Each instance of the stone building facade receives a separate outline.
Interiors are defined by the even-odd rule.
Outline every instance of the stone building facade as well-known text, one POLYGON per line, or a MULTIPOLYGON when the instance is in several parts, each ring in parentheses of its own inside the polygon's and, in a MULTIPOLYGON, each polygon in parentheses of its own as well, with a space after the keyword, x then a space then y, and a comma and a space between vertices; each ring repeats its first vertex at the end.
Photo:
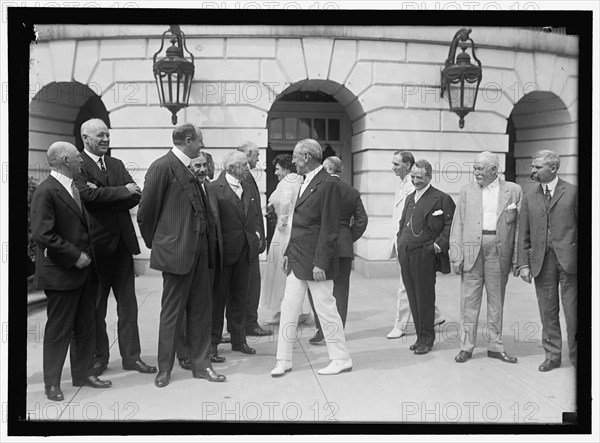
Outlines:
MULTIPOLYGON (((470 181, 474 154, 486 149, 499 154, 507 178, 529 188, 530 155, 541 147, 557 151, 561 156, 560 176, 577 184, 578 130, 578 38, 519 28, 469 27, 484 69, 475 112, 466 116, 464 129, 458 129, 458 117, 449 111, 446 98, 440 98, 440 72, 457 27, 397 26, 183 26, 188 48, 195 56, 195 74, 188 108, 178 112, 179 122, 190 121, 201 126, 207 148, 218 162, 241 142, 249 139, 261 147, 260 169, 255 175, 263 194, 263 204, 274 186, 271 161, 277 153, 290 151, 299 138, 318 138, 324 147, 328 146, 345 162, 344 178, 360 191, 370 219, 366 233, 355 245, 355 269, 368 276, 396 276, 396 266, 386 255, 396 178, 391 171, 391 157, 397 149, 411 150, 417 159, 428 159, 434 167, 433 185, 456 197, 461 186, 470 181)), ((152 57, 161 45, 160 36, 169 26, 139 25, 38 26, 38 40, 31 45, 29 147, 29 174, 41 181, 48 173, 45 150, 55 140, 66 140, 80 145, 78 134, 81 123, 91 117, 105 118, 111 129, 111 153, 125 163, 140 186, 149 165, 171 147, 171 113, 160 107, 152 69, 152 57)), ((150 252, 144 249, 138 259, 147 261, 150 252)))

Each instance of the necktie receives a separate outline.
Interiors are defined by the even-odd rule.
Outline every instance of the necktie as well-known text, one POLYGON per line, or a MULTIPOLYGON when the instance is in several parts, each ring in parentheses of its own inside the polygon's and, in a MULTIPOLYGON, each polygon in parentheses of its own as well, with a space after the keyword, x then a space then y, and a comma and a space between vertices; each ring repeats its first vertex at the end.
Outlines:
POLYGON ((544 193, 546 209, 548 211, 550 207, 550 204, 552 196, 548 186, 546 186, 545 195, 544 193))
POLYGON ((73 198, 75 201, 80 211, 83 212, 82 210, 82 206, 80 197, 79 192, 77 188, 74 183, 73 181, 71 184, 71 189, 73 198))
POLYGON ((101 170, 101 171, 105 173, 106 171, 106 170, 102 157, 100 157, 98 161, 99 166, 101 170))

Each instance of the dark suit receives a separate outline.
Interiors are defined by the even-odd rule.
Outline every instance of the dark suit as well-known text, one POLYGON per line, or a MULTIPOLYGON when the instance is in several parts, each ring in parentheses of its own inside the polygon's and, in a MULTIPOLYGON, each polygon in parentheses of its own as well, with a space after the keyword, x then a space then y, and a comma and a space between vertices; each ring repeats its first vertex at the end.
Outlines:
POLYGON ((138 326, 138 309, 134 284, 133 255, 141 253, 129 211, 139 203, 140 196, 136 194, 132 195, 125 185, 134 182, 121 161, 106 155, 104 156, 105 172, 101 171, 99 166, 84 150, 81 154, 83 161, 81 168, 82 173, 75 177, 76 184, 89 215, 90 232, 99 278, 99 286, 96 295, 95 313, 96 317, 96 343, 95 358, 106 365, 109 360, 109 341, 105 322, 108 297, 112 287, 117 304, 118 322, 117 326, 119 348, 124 366, 133 364, 140 359, 140 342, 138 326), (96 184, 96 190, 88 186, 87 181, 96 184))
POLYGON ((247 300, 251 269, 253 262, 258 262, 259 240, 256 235, 256 211, 255 194, 244 179, 240 182, 243 190, 242 199, 238 198, 226 179, 226 172, 222 171, 218 178, 207 185, 210 193, 214 195, 218 208, 222 238, 222 269, 217 269, 214 288, 215 294, 215 304, 213 308, 213 316, 212 343, 219 343, 222 335, 224 310, 227 304, 228 329, 231 333, 231 345, 246 343, 246 322, 247 300))
POLYGON ((542 341, 547 359, 560 363, 561 359, 562 341, 559 314, 560 309, 558 287, 560 282, 561 292, 560 296, 566 320, 570 360, 576 365, 577 353, 577 267, 578 231, 578 196, 577 187, 559 178, 547 211, 542 186, 536 186, 524 195, 520 216, 517 267, 529 266, 534 280, 542 324, 542 341))
MULTIPOLYGON (((361 199, 360 194, 356 189, 338 178, 338 183, 341 193, 341 210, 339 216, 340 233, 338 242, 339 250, 339 274, 334 280, 334 284, 333 295, 336 301, 337 310, 340 315, 342 323, 345 326, 348 308, 349 290, 349 281, 351 270, 352 262, 354 258, 353 243, 361 237, 367 228, 368 218, 361 199)), ((321 327, 320 322, 314 308, 312 297, 309 292, 311 304, 314 314, 317 331, 321 331, 321 327)))
POLYGON ((163 273, 163 289, 160 318, 158 357, 159 371, 172 371, 176 344, 183 317, 187 314, 186 337, 189 346, 192 370, 196 371, 212 367, 209 357, 212 304, 209 271, 209 263, 214 263, 215 236, 214 223, 210 211, 205 208, 204 200, 193 174, 171 151, 153 162, 146 175, 144 187, 137 216, 140 231, 147 247, 151 249, 150 267, 163 273))
POLYGON ((49 177, 39 185, 33 196, 31 206, 31 225, 32 237, 36 244, 36 261, 35 280, 39 288, 44 289, 47 297, 47 321, 44 334, 43 351, 43 368, 45 385, 60 385, 61 375, 69 344, 73 338, 70 352, 71 372, 73 379, 81 379, 93 374, 91 370, 95 343, 94 310, 93 290, 94 286, 93 264, 78 270, 75 265, 83 251, 92 256, 89 241, 89 233, 85 210, 81 211, 73 198, 60 182, 52 176, 49 177))
POLYGON ((415 324, 418 344, 432 346, 435 339, 434 325, 435 309, 435 292, 436 270, 449 274, 450 268, 448 253, 449 247, 449 237, 455 206, 454 202, 450 196, 435 188, 431 185, 415 204, 415 192, 411 193, 407 198, 399 226, 397 247, 403 280, 405 284, 411 310, 415 324), (434 242, 440 247, 441 253, 435 254, 434 242))
POLYGON ((251 261, 250 276, 250 280, 248 294, 246 305, 246 329, 252 329, 258 327, 258 308, 260 297, 261 288, 260 263, 258 259, 258 255, 262 253, 266 248, 266 243, 264 223, 264 219, 262 212, 260 193, 256 181, 249 171, 248 176, 243 180, 248 186, 254 194, 253 201, 255 208, 255 231, 260 233, 261 246, 257 253, 257 259, 251 261))

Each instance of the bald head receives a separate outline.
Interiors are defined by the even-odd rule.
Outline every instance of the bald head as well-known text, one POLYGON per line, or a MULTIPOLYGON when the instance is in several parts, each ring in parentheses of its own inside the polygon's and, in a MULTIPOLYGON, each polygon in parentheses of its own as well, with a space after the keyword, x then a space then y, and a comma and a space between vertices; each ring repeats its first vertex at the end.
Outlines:
POLYGON ((54 143, 48 148, 47 155, 48 162, 51 168, 51 169, 71 178, 76 174, 80 172, 80 165, 82 160, 78 150, 74 145, 68 142, 59 141, 54 143))
POLYGON ((246 141, 240 145, 237 149, 239 152, 243 152, 247 156, 250 169, 254 169, 257 165, 259 156, 259 147, 254 143, 250 141, 246 141))

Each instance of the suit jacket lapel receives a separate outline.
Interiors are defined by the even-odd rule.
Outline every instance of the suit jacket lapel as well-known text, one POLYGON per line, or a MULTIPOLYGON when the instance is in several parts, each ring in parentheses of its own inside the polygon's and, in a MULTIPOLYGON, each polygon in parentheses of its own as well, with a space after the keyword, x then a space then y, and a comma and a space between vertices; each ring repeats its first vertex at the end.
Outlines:
POLYGON ((544 194, 540 185, 536 185, 538 188, 536 193, 535 194, 535 200, 544 212, 547 212, 546 207, 545 201, 544 194))
POLYGON ((202 212, 202 206, 200 199, 199 192, 196 186, 196 181, 190 181, 191 178, 194 178, 191 173, 181 161, 170 151, 170 158, 171 168, 176 178, 183 189, 184 194, 188 197, 194 208, 198 212, 202 212))
POLYGON ((500 180, 498 198, 498 202, 496 211, 497 219, 501 216, 504 210, 508 204, 510 197, 510 190, 506 187, 506 181, 500 180))
MULTIPOLYGON (((107 175, 101 171, 99 165, 93 161, 93 159, 84 151, 81 152, 81 156, 84 162, 85 167, 91 176, 104 187, 108 186, 107 175)), ((108 166, 105 162, 105 166, 108 172, 108 166)))
POLYGON ((306 188, 302 194, 297 200, 295 207, 297 207, 310 197, 313 192, 316 191, 317 187, 323 179, 323 174, 329 174, 323 168, 311 181, 306 188))
POLYGON ((431 185, 428 190, 425 192, 426 193, 419 198, 421 199, 425 199, 424 202, 424 208, 423 206, 424 211, 423 213, 425 218, 427 215, 434 206, 439 199, 439 196, 435 195, 431 192, 435 189, 431 185))
POLYGON ((560 178, 558 182, 551 200, 549 209, 551 210, 560 198, 564 195, 565 191, 565 187, 563 182, 562 184, 560 178))
POLYGON ((81 211, 74 199, 60 182, 53 177, 49 176, 54 182, 54 187, 56 191, 58 196, 70 209, 76 213, 78 217, 82 219, 85 223, 86 221, 82 211, 83 211, 83 205, 81 211))
MULTIPOLYGON (((245 214, 244 214, 238 204, 239 200, 238 196, 233 190, 229 184, 225 176, 226 172, 224 170, 219 177, 219 184, 225 197, 233 201, 234 203, 235 209, 239 216, 243 219, 245 218, 245 214)), ((243 191, 243 198, 247 198, 248 194, 247 190, 242 187, 243 191)), ((246 207, 244 211, 247 211, 246 207)))
POLYGON ((244 205, 244 219, 247 215, 249 206, 250 206, 251 202, 251 195, 252 191, 249 188, 248 183, 247 185, 243 179, 240 183, 242 187, 243 192, 242 197, 244 205))

